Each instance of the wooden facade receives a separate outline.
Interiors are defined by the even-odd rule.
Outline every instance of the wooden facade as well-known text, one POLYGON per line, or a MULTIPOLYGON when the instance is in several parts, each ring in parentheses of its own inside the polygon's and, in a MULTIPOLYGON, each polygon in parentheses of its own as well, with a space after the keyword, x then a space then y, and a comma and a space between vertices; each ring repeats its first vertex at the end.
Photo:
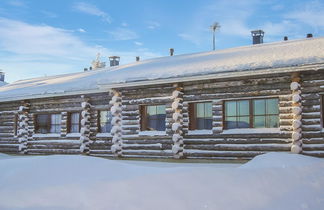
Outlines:
POLYGON ((235 159, 250 159, 257 155, 272 151, 293 152, 320 157, 324 157, 323 103, 324 85, 324 68, 312 70, 270 74, 266 75, 251 75, 243 77, 201 80, 138 86, 121 87, 97 93, 23 100, 18 101, 0 102, 0 152, 28 154, 86 154, 96 156, 140 158, 235 159), (224 102, 228 100, 247 99, 257 98, 277 98, 279 102, 279 127, 275 129, 244 129, 245 132, 226 130, 224 126, 224 102), (212 129, 206 133, 193 132, 189 130, 189 104, 204 101, 212 102, 212 129), (142 105, 166 105, 165 132, 141 132, 141 109, 142 105), (61 113, 61 132, 53 134, 35 134, 35 116, 44 113, 61 113), (116 105, 113 117, 115 125, 121 124, 121 128, 108 133, 99 133, 98 110, 109 110, 116 105), (70 112, 81 112, 81 128, 80 133, 68 133, 68 117, 70 112), (178 113, 179 118, 174 119, 174 113, 178 113))

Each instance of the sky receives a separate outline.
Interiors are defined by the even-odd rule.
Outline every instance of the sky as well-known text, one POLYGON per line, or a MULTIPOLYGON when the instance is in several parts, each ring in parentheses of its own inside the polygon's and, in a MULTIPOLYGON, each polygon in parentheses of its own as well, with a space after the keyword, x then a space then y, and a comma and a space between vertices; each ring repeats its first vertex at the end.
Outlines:
POLYGON ((175 55, 195 53, 212 50, 212 33, 210 26, 217 21, 222 27, 216 32, 216 50, 242 46, 251 44, 251 30, 260 29, 265 30, 264 43, 282 41, 284 36, 288 36, 290 40, 305 38, 307 33, 312 33, 316 37, 324 36, 324 0, 309 1, 303 0, 174 0, 114 0, 91 0, 86 1, 70 0, 0 0, 0 68, 6 75, 7 82, 30 78, 77 72, 82 72, 85 67, 89 67, 99 52, 101 56, 101 61, 107 61, 109 56, 117 55, 121 57, 120 65, 135 62, 135 56, 140 56, 141 60, 164 56, 168 56, 170 47, 175 49, 175 55))

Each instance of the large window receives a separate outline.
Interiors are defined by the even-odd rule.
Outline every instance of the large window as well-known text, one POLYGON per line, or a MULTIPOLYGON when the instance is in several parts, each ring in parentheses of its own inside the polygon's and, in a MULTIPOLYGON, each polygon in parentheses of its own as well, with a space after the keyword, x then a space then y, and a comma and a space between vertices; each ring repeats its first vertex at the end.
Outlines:
POLYGON ((212 103, 210 102, 203 102, 201 103, 190 103, 189 106, 189 129, 192 130, 208 130, 212 129, 212 103))
POLYGON ((78 112, 73 112, 75 113, 70 113, 68 117, 69 117, 68 130, 69 133, 79 133, 80 131, 80 113, 78 112))
POLYGON ((98 115, 99 119, 98 120, 99 124, 98 129, 99 127, 99 133, 110 133, 112 126, 111 122, 112 118, 112 115, 110 111, 106 111, 107 110, 103 111, 99 111, 98 115))
POLYGON ((152 106, 141 106, 141 130, 144 131, 165 131, 166 117, 165 105, 154 105, 152 106))
POLYGON ((278 99, 270 99, 255 99, 247 100, 225 101, 225 129, 244 128, 274 128, 279 127, 279 114, 278 99))
POLYGON ((61 114, 40 114, 36 116, 36 124, 35 122, 36 133, 44 133, 42 134, 51 133, 60 133, 61 131, 61 114))

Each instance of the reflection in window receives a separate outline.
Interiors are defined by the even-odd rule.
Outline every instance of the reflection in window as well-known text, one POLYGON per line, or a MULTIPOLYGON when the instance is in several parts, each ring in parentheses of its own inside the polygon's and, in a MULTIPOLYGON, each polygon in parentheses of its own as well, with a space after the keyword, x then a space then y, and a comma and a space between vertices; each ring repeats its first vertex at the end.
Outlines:
POLYGON ((212 103, 210 102, 202 102, 200 103, 193 103, 189 104, 189 122, 190 120, 189 126, 190 130, 208 130, 212 129, 212 103))
POLYGON ((69 125, 70 127, 69 132, 72 133, 79 133, 80 131, 80 113, 78 112, 74 112, 76 113, 71 113, 70 116, 70 125, 69 125))
POLYGON ((61 131, 61 114, 40 114, 36 116, 36 123, 35 121, 36 129, 36 133, 40 133, 44 134, 49 133, 60 133, 61 131))
POLYGON ((278 99, 254 99, 252 100, 248 100, 226 101, 225 104, 225 129, 244 128, 272 128, 279 127, 279 116, 278 99))
POLYGON ((99 111, 99 132, 102 133, 110 133, 112 126, 111 122, 112 118, 112 115, 110 111, 99 111))
POLYGON ((158 131, 165 131, 166 127, 165 128, 166 113, 166 109, 165 105, 155 105, 151 106, 143 106, 142 109, 142 125, 141 130, 158 131))

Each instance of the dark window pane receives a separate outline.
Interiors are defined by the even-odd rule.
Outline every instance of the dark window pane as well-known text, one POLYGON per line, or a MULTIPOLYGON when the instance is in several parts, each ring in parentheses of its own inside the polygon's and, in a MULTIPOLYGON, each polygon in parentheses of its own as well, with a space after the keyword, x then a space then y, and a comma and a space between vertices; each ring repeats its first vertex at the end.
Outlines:
POLYGON ((210 102, 204 103, 205 105, 205 118, 210 118, 211 120, 212 116, 212 103, 210 102))
POLYGON ((226 101, 225 104, 225 115, 228 116, 235 116, 237 115, 236 108, 236 101, 226 101))
POLYGON ((238 116, 250 115, 249 114, 249 101, 247 100, 241 100, 243 101, 239 101, 237 102, 238 110, 238 116))
POLYGON ((41 115, 37 115, 36 121, 37 119, 38 130, 35 132, 40 133, 48 133, 49 131, 48 123, 49 121, 49 115, 45 114, 39 114, 41 115))
POLYGON ((278 99, 268 99, 267 102, 267 114, 279 114, 279 105, 278 107, 279 102, 278 99))
POLYGON ((225 122, 227 130, 228 129, 230 129, 237 128, 236 117, 226 117, 225 122))
POLYGON ((147 118, 147 125, 146 130, 148 130, 155 131, 153 130, 160 131, 165 131, 165 127, 166 111, 165 105, 158 105, 156 106, 146 106, 147 118))
POLYGON ((254 110, 254 115, 265 115, 266 111, 265 113, 266 109, 265 111, 265 101, 264 99, 260 99, 258 100, 253 100, 254 104, 253 108, 254 110))
POLYGON ((250 122, 249 118, 250 117, 238 117, 238 120, 237 125, 238 123, 238 128, 249 128, 249 123, 250 125, 249 120, 250 122))
POLYGON ((254 116, 254 128, 264 128, 265 126, 265 116, 254 116))

